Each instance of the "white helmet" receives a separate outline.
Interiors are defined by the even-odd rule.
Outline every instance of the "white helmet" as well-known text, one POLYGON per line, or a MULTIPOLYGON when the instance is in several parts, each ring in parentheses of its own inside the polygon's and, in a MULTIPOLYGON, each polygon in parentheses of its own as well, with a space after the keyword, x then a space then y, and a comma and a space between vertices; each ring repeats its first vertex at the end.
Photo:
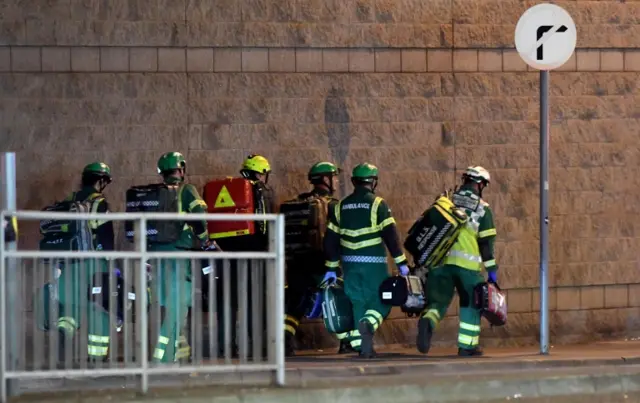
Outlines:
POLYGON ((488 171, 484 168, 480 166, 469 166, 465 171, 462 176, 463 179, 467 178, 477 183, 486 182, 488 185, 490 182, 490 175, 488 171))

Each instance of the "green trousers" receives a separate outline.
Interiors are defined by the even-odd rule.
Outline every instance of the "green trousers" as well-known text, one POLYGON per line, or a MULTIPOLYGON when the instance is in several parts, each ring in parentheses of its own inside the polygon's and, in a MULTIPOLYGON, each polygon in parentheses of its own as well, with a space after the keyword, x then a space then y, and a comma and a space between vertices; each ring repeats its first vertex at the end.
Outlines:
MULTIPOLYGON (((52 288, 46 287, 40 292, 36 293, 36 298, 40 298, 35 306, 43 309, 42 313, 37 315, 38 320, 43 320, 43 329, 49 330, 52 322, 56 322, 54 326, 68 337, 73 337, 81 325, 82 311, 86 308, 87 318, 88 348, 88 358, 93 359, 103 359, 107 357, 110 343, 109 314, 101 304, 89 300, 90 295, 98 295, 102 292, 100 284, 94 284, 94 274, 108 271, 106 260, 85 260, 71 263, 64 267, 57 281, 57 287, 54 281, 52 288), (50 303, 58 299, 58 317, 50 321, 50 303), (51 298, 50 293, 52 289, 57 293, 57 297, 51 298)), ((101 297, 95 300, 100 301, 101 297)))
POLYGON ((388 278, 388 269, 386 264, 373 263, 343 263, 343 267, 344 289, 352 304, 355 329, 345 334, 337 335, 338 339, 347 339, 355 351, 360 351, 361 343, 361 336, 358 328, 359 322, 366 322, 374 334, 391 311, 391 307, 381 303, 378 290, 381 283, 388 278))
MULTIPOLYGON (((159 259, 155 284, 153 288, 159 304, 164 310, 160 332, 153 356, 154 362, 173 362, 190 356, 190 347, 187 341, 185 329, 188 310, 191 305, 192 295, 191 282, 187 279, 191 274, 191 264, 189 260, 181 259, 159 259)), ((150 251, 185 251, 172 245, 152 245, 148 246, 150 251)))
POLYGON ((423 311, 422 317, 430 320, 434 330, 445 315, 454 295, 454 289, 458 291, 460 305, 459 318, 458 347, 466 349, 472 349, 478 347, 479 341, 481 316, 479 310, 474 307, 473 300, 474 287, 485 281, 480 272, 469 270, 458 266, 450 265, 445 265, 433 269, 428 273, 427 288, 428 307, 423 311))

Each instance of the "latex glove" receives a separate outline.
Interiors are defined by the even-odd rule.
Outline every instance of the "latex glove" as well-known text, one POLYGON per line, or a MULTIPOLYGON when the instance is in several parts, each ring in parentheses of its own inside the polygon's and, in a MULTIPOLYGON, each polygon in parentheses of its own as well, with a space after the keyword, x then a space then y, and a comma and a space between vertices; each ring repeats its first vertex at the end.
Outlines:
POLYGON ((307 318, 312 319, 318 318, 323 315, 322 314, 322 308, 323 296, 322 292, 319 292, 315 293, 315 298, 314 305, 307 315, 307 318))
POLYGON ((336 272, 332 271, 327 271, 324 277, 322 282, 327 284, 328 285, 336 282, 337 280, 337 276, 336 272))
POLYGON ((495 271, 490 271, 492 272, 488 272, 488 280, 486 280, 490 283, 497 283, 497 272, 495 271))
POLYGON ((402 276, 406 276, 409 275, 410 272, 408 267, 406 264, 402 264, 404 265, 399 266, 399 271, 402 276))
POLYGON ((202 248, 205 251, 221 251, 221 250, 217 243, 213 240, 208 240, 203 243, 202 248))

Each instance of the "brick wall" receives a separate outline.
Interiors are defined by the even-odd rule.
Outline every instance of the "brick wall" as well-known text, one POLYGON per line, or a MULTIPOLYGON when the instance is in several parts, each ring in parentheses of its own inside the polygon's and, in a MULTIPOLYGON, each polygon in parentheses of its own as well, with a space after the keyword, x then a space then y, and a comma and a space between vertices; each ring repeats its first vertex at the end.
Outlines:
MULTIPOLYGON (((389 201, 403 233, 438 191, 457 182, 461 169, 471 164, 485 165, 495 179, 485 196, 495 209, 499 238, 497 250, 502 286, 508 290, 511 323, 505 328, 487 332, 487 336, 500 343, 531 343, 537 337, 538 281, 538 75, 523 63, 513 49, 514 26, 522 12, 537 1, 499 0, 300 0, 293 2, 262 0, 83 0, 37 2, 27 8, 22 1, 8 0, 0 18, 0 149, 18 151, 19 207, 38 208, 69 191, 79 179, 79 169, 88 162, 99 158, 112 166, 116 178, 107 193, 115 209, 122 209, 124 190, 132 184, 155 180, 155 162, 161 153, 176 149, 187 155, 190 180, 202 186, 212 176, 234 174, 249 151, 266 154, 274 168, 273 183, 282 199, 306 188, 305 172, 314 160, 332 159, 348 170, 365 159, 378 165, 382 171, 379 193, 389 201)), ((578 1, 557 2, 570 12, 578 27, 578 51, 551 79, 551 240, 550 273, 553 341, 633 333, 638 330, 638 258, 640 226, 631 218, 638 195, 639 169, 637 88, 640 84, 640 27, 637 20, 640 2, 578 1)), ((411 341, 413 324, 395 313, 380 336, 387 342, 411 341)), ((321 345, 332 342, 315 329, 306 335, 321 345)), ((33 230, 26 226, 22 245, 33 245, 33 230)), ((452 341, 453 319, 440 334, 452 341)), ((350 190, 345 175, 341 192, 350 190)))

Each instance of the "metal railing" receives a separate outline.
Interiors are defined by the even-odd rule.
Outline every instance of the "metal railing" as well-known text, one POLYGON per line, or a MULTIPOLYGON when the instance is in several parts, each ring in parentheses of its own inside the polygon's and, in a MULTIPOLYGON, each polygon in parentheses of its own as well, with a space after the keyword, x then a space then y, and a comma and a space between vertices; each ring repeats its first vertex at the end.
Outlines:
MULTIPOLYGON (((113 376, 139 376, 142 393, 148 392, 150 376, 202 373, 225 376, 247 372, 270 372, 269 382, 284 386, 284 217, 280 215, 243 215, 241 219, 268 222, 269 248, 267 252, 194 251, 161 250, 149 244, 146 236, 135 236, 136 251, 51 251, 6 249, 4 228, 0 228, 0 329, 13 328, 0 334, 0 395, 2 402, 7 402, 7 380, 90 378, 104 379, 113 376), (26 328, 29 310, 21 308, 23 300, 7 301, 7 295, 21 297, 32 292, 35 296, 26 300, 33 304, 31 328, 26 328), (175 352, 175 356, 161 356, 167 340, 166 350, 175 352), (237 351, 234 351, 233 334, 237 333, 237 351), (150 343, 158 346, 151 355, 150 343), (157 319, 154 333, 150 323, 157 319), (239 323, 234 331, 236 315, 239 323), (178 360, 190 362, 176 364, 178 360)), ((53 219, 84 223, 88 220, 135 221, 135 234, 146 234, 149 220, 190 221, 238 221, 238 214, 64 213, 29 211, 1 211, 0 217, 13 216, 20 221, 53 219)))

